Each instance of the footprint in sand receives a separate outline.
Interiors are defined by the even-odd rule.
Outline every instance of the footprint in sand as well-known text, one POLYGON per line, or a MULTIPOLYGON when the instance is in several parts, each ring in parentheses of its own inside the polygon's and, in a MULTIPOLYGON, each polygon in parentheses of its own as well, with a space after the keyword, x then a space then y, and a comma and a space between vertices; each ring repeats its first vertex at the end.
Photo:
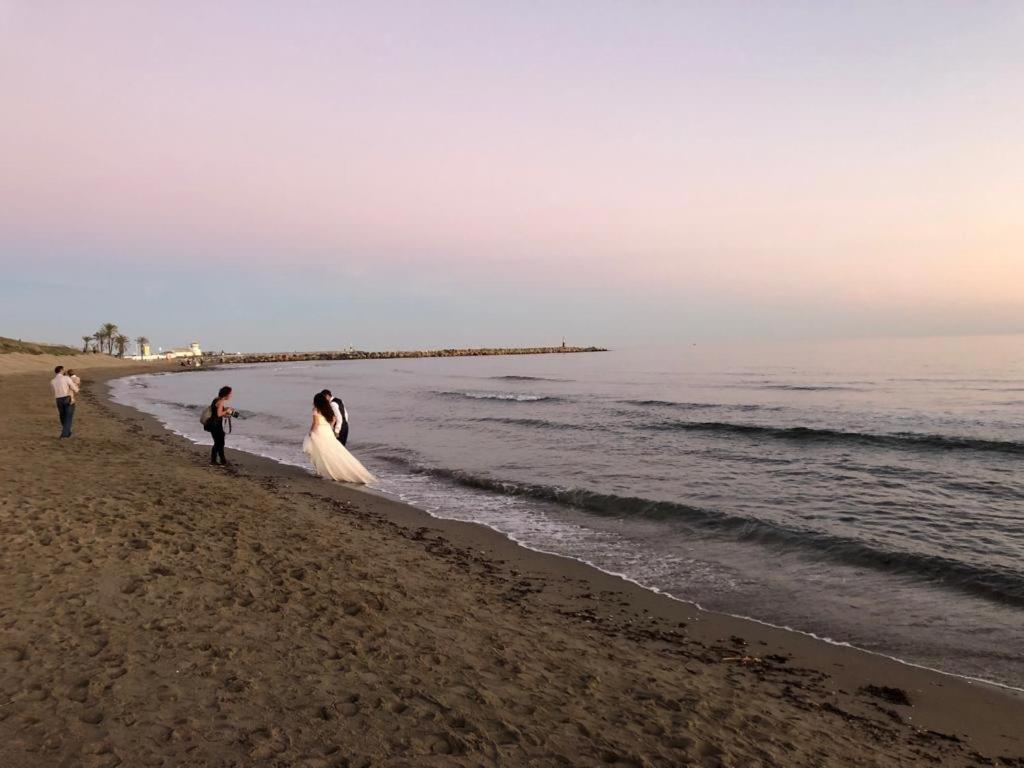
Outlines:
POLYGON ((2 649, 2 658, 8 662, 21 662, 27 659, 27 650, 24 646, 8 645, 2 649))
POLYGON ((104 717, 102 710, 96 709, 88 709, 79 714, 79 720, 84 723, 92 725, 98 725, 103 721, 104 717))
POLYGON ((88 696, 89 679, 84 677, 72 681, 68 689, 67 698, 72 701, 83 703, 87 700, 88 696))

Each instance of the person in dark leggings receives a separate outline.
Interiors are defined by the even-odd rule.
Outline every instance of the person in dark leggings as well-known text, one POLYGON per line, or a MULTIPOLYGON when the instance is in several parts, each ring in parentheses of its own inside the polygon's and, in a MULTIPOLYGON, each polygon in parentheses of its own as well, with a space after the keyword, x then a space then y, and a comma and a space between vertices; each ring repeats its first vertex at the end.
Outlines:
POLYGON ((211 404, 211 422, 209 430, 213 438, 213 444, 210 461, 211 465, 229 465, 224 454, 226 435, 224 429, 224 419, 233 415, 235 411, 227 405, 232 395, 232 387, 225 386, 220 389, 217 397, 211 404))

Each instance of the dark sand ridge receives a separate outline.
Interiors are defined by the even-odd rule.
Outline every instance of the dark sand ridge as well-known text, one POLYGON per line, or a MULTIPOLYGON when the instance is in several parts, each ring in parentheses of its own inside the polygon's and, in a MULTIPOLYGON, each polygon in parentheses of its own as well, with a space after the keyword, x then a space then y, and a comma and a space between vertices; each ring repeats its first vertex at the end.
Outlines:
POLYGON ((208 468, 208 452, 168 433, 154 419, 107 401, 100 379, 132 371, 88 374, 73 441, 59 442, 45 371, 0 376, 0 651, 0 766, 165 766, 732 765, 1024 765, 1024 698, 1013 692, 943 676, 785 631, 698 610, 567 559, 530 552, 483 526, 437 520, 413 508, 313 478, 294 468, 228 450, 234 471, 208 468))

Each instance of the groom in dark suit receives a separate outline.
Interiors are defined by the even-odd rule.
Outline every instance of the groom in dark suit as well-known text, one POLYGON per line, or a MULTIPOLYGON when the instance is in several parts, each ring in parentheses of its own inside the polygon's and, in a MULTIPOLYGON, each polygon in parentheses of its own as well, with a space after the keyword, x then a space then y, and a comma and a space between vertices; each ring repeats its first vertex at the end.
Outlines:
POLYGON ((349 432, 349 423, 347 411, 341 398, 334 397, 330 391, 325 389, 322 393, 328 400, 335 415, 335 422, 334 429, 337 439, 346 446, 349 432))

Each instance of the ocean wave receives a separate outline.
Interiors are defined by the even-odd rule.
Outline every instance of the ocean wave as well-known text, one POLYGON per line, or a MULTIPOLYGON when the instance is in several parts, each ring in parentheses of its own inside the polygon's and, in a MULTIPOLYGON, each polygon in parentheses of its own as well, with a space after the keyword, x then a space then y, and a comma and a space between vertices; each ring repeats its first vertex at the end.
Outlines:
POLYGON ((753 383, 755 384, 745 385, 758 389, 776 390, 787 391, 805 391, 809 392, 820 391, 844 391, 859 392, 870 391, 864 387, 846 385, 808 385, 765 383, 753 383))
POLYGON ((1001 384, 1024 385, 1024 380, 1013 378, 959 378, 943 377, 919 377, 915 378, 905 377, 897 377, 889 378, 888 381, 893 382, 930 383, 946 384, 950 383, 965 384, 1001 384))
POLYGON ((641 407, 658 408, 670 408, 680 410, 697 410, 714 409, 740 411, 779 411, 784 409, 780 406, 774 406, 751 404, 733 404, 686 402, 669 401, 653 399, 646 400, 623 400, 618 402, 623 404, 641 407))
MULTIPOLYGON (((291 429, 297 429, 302 424, 308 424, 308 417, 304 414, 299 418, 291 419, 270 413, 242 408, 237 408, 234 418, 242 421, 252 419, 291 429)), ((168 406, 177 410, 182 410, 194 414, 199 414, 208 407, 209 403, 196 404, 165 400, 152 400, 152 404, 168 406)))
POLYGON ((936 554, 887 550, 862 541, 818 531, 781 525, 777 523, 679 503, 598 493, 593 491, 507 481, 471 474, 463 471, 424 466, 404 456, 382 453, 378 457, 418 474, 425 474, 474 489, 511 496, 524 497, 586 511, 593 514, 619 518, 635 517, 653 520, 680 521, 706 533, 738 541, 757 543, 796 553, 913 577, 935 584, 968 592, 1009 605, 1024 607, 1024 573, 994 566, 983 566, 936 554))
POLYGON ((1019 442, 949 435, 904 432, 890 433, 869 433, 799 426, 786 427, 718 422, 671 421, 648 425, 647 429, 672 431, 677 430, 716 433, 724 433, 798 441, 841 442, 883 447, 941 450, 967 450, 1019 454, 1024 453, 1024 443, 1019 442))
POLYGON ((178 409, 196 412, 201 412, 206 408, 208 404, 190 404, 173 401, 161 400, 153 400, 154 404, 169 406, 178 409))
POLYGON ((478 400, 494 400, 516 402, 530 402, 551 401, 563 399, 555 396, 505 392, 450 391, 437 393, 443 397, 464 398, 478 400))
MULTIPOLYGON (((800 426, 789 427, 710 421, 682 421, 670 420, 646 424, 634 424, 631 428, 641 431, 689 431, 713 434, 718 433, 779 440, 843 444, 857 444, 870 447, 943 451, 957 450, 1017 454, 1024 454, 1024 443, 1020 442, 959 436, 908 432, 886 433, 870 433, 800 426)), ((495 417, 478 417, 471 421, 498 423, 537 429, 567 429, 588 430, 600 427, 537 418, 495 417)))
POLYGON ((551 382, 570 382, 570 379, 554 378, 520 375, 503 375, 488 377, 492 380, 515 381, 521 381, 526 382, 530 381, 551 382))
POLYGON ((657 407, 676 408, 685 410, 708 409, 714 409, 722 407, 720 404, 712 403, 680 402, 653 399, 646 399, 642 400, 622 400, 620 403, 642 407, 657 407))
POLYGON ((543 419, 532 418, 502 417, 480 417, 471 420, 475 422, 495 423, 541 429, 588 429, 588 427, 560 422, 556 422, 543 419))

